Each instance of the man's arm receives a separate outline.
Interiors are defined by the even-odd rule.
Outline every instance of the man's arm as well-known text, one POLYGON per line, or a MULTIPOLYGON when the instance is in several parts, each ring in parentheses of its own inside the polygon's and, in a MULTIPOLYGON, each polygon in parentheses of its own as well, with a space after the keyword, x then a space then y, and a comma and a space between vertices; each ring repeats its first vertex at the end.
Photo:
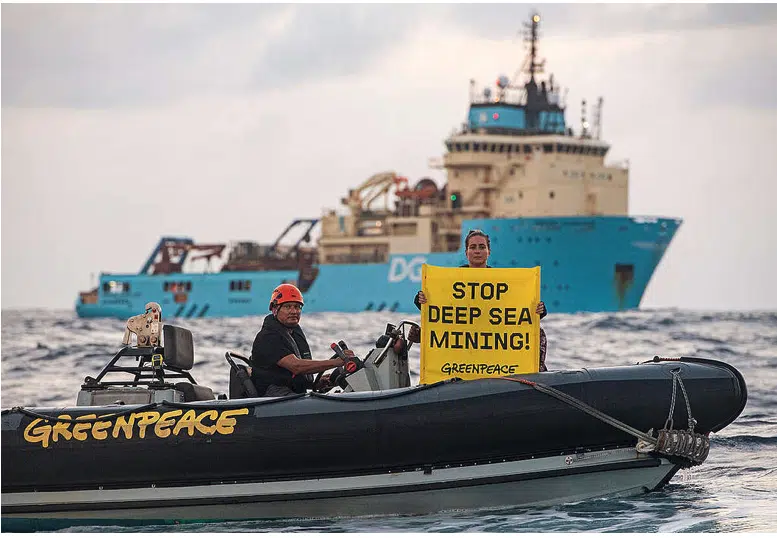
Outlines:
MULTIPOLYGON (((280 359, 276 364, 286 369, 296 375, 300 375, 311 374, 321 372, 344 365, 346 362, 339 358, 324 360, 317 360, 301 359, 293 354, 289 354, 280 359)), ((346 355, 353 355, 352 350, 345 350, 346 355)))

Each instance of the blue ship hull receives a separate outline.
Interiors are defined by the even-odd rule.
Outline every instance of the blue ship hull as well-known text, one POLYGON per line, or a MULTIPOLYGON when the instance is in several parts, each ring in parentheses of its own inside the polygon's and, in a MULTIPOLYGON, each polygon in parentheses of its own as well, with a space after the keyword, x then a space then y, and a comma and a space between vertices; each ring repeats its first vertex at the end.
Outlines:
MULTIPOLYGON (((462 227, 463 233, 477 227, 490 235, 492 249, 489 264, 495 267, 541 267, 541 295, 551 312, 559 313, 619 311, 638 308, 650 279, 681 223, 679 219, 598 216, 594 217, 562 217, 468 220, 462 227)), ((157 275, 135 274, 100 275, 98 302, 93 304, 76 303, 76 312, 81 317, 129 317, 143 311, 148 301, 160 303, 165 318, 257 316, 267 312, 270 293, 280 282, 297 280, 297 271, 252 271, 195 274, 187 273, 157 275), (165 290, 164 282, 191 283, 184 300, 165 290), (128 292, 107 293, 105 284, 112 281, 128 284, 128 292), (251 281, 250 290, 232 290, 230 284, 235 281, 251 281)), ((382 311, 417 313, 413 299, 420 286, 422 264, 441 266, 455 266, 467 262, 462 251, 452 253, 427 253, 392 255, 387 263, 369 264, 319 265, 319 275, 305 295, 305 312, 347 312, 382 311)))

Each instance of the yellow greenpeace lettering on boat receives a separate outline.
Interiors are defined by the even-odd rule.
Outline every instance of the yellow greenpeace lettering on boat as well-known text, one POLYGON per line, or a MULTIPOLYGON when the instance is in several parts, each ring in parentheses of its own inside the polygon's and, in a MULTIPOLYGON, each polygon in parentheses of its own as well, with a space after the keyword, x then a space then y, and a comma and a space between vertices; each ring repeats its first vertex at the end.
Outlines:
POLYGON ((540 296, 540 268, 444 268, 424 264, 422 271, 422 287, 428 303, 422 305, 421 385, 452 378, 472 379, 539 372, 539 315, 535 313, 540 296))
POLYGON ((220 411, 213 409, 198 412, 192 409, 185 411, 178 409, 161 413, 154 411, 135 412, 105 420, 98 420, 105 417, 92 414, 78 417, 91 420, 87 422, 68 422, 73 418, 65 413, 50 421, 38 417, 29 423, 23 433, 26 442, 41 444, 45 449, 61 440, 73 440, 81 442, 92 440, 107 441, 114 439, 122 439, 166 438, 172 436, 193 436, 197 433, 205 435, 232 435, 238 422, 235 417, 249 414, 247 407, 220 411))

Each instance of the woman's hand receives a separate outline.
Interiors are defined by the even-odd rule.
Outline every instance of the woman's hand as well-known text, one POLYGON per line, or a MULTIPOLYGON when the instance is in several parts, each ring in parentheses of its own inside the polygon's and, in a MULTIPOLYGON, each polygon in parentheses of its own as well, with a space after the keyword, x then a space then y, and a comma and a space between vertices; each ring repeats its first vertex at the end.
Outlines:
POLYGON ((419 291, 418 294, 418 299, 419 304, 425 304, 427 303, 427 299, 423 291, 419 291))
POLYGON ((547 310, 545 305, 543 301, 540 301, 537 306, 536 311, 536 313, 540 315, 540 317, 544 317, 547 313, 547 310))

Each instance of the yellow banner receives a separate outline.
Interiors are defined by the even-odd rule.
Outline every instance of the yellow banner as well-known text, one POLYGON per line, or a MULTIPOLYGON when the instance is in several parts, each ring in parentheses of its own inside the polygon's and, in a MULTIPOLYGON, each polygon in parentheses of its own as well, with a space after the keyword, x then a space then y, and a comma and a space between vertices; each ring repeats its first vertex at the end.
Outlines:
POLYGON ((428 384, 451 378, 472 379, 539 372, 539 315, 535 313, 540 297, 540 268, 444 268, 424 264, 422 270, 422 289, 428 301, 422 307, 421 375, 420 384, 428 384))

